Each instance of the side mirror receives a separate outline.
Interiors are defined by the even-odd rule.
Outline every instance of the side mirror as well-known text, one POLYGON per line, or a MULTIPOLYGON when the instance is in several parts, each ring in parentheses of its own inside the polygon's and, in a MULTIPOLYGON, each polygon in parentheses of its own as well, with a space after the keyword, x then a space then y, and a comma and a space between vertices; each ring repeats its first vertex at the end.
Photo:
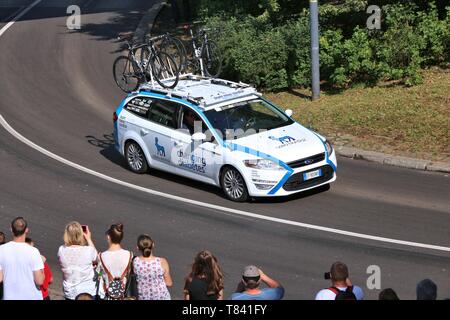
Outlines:
POLYGON ((289 117, 291 117, 293 115, 293 111, 291 109, 287 109, 286 111, 285 109, 285 114, 289 117))
POLYGON ((206 136, 205 134, 201 132, 196 132, 198 133, 194 133, 191 138, 192 138, 193 141, 198 142, 205 140, 206 140, 206 136))

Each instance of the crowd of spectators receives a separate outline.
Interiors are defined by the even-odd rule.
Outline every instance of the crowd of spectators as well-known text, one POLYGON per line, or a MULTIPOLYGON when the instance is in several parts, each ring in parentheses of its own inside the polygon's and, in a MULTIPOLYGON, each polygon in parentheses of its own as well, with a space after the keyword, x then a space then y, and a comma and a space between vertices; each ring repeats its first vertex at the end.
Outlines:
MULTIPOLYGON (((132 251, 123 249, 121 245, 124 234, 124 226, 120 223, 111 225, 105 234, 109 249, 99 253, 94 245, 89 227, 74 221, 66 225, 63 236, 64 244, 59 247, 57 255, 63 278, 62 289, 66 300, 120 300, 127 299, 150 300, 171 300, 169 289, 173 283, 167 258, 154 256, 155 242, 149 235, 143 234, 138 236, 136 244, 140 254, 135 256, 132 251)), ((11 223, 12 240, 7 243, 5 233, 0 232, 0 300, 50 300, 48 288, 53 281, 53 275, 45 257, 41 255, 33 240, 28 237, 30 230, 25 219, 17 216, 11 223)), ((224 300, 224 277, 218 260, 209 250, 202 250, 195 255, 190 273, 186 276, 183 293, 185 300, 224 300)), ((279 300, 283 298, 285 290, 281 284, 266 274, 259 268, 253 265, 244 266, 241 278, 234 292, 228 299, 235 300, 279 300)), ((364 300, 363 288, 352 284, 347 266, 343 262, 336 261, 325 276, 330 282, 330 286, 319 291, 314 300, 364 300)), ((437 286, 431 279, 424 279, 418 283, 416 288, 417 300, 437 300, 437 286)), ((393 288, 386 288, 379 293, 379 300, 400 300, 393 288)))

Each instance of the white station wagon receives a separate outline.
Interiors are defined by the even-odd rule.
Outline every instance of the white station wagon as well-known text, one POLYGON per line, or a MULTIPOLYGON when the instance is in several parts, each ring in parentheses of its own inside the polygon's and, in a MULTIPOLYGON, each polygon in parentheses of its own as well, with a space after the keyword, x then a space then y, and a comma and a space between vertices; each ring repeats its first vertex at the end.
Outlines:
POLYGON ((292 110, 284 111, 266 99, 250 85, 219 79, 205 78, 197 76, 184 76, 175 89, 168 89, 148 84, 142 85, 139 90, 128 95, 114 113, 114 131, 115 147, 125 158, 130 170, 136 173, 146 173, 149 167, 165 171, 220 187, 228 198, 234 201, 246 201, 248 197, 275 196, 284 196, 310 189, 332 182, 336 179, 336 156, 330 143, 322 136, 304 127, 291 118, 292 110))

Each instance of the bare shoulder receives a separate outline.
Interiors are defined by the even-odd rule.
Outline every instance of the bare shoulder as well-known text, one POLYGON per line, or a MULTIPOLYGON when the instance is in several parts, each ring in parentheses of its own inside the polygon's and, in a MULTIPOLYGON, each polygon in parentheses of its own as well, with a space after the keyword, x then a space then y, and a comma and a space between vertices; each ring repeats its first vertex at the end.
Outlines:
POLYGON ((169 264, 166 258, 162 257, 159 257, 161 265, 165 268, 168 268, 169 266, 169 264))

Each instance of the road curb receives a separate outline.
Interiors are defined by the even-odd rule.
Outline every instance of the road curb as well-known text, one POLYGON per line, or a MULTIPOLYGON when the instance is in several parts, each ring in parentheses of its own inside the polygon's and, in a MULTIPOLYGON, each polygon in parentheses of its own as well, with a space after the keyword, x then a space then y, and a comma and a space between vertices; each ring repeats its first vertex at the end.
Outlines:
POLYGON ((446 162, 441 162, 419 159, 407 157, 400 156, 396 156, 379 152, 363 150, 351 147, 341 146, 335 146, 336 153, 341 156, 354 159, 360 159, 373 162, 394 166, 413 169, 427 171, 441 172, 450 173, 450 163, 446 162))

